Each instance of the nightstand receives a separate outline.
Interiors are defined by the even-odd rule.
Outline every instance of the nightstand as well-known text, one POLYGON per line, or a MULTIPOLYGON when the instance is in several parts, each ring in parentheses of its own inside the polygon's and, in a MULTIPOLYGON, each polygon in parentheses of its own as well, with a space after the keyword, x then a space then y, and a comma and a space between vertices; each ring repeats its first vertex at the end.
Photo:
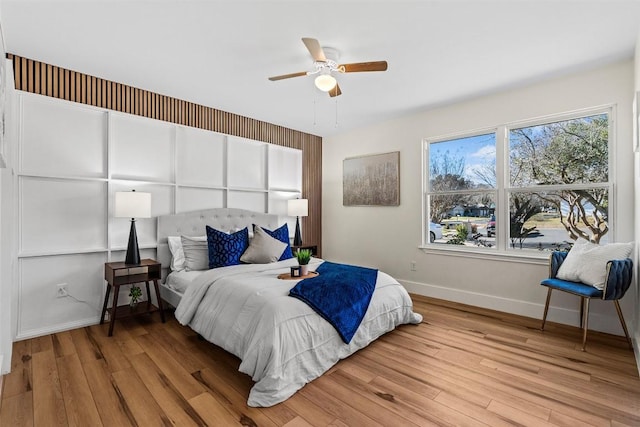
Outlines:
POLYGON ((109 311, 110 321, 108 336, 112 336, 114 326, 116 318, 121 318, 160 311, 161 321, 165 322, 164 312, 160 295, 158 281, 161 277, 161 264, 155 260, 149 259, 142 259, 139 265, 126 264, 123 262, 115 262, 105 263, 105 279, 107 282, 107 287, 100 322, 101 325, 104 321, 105 313, 109 311), (117 306, 120 286, 130 284, 139 283, 146 282, 147 302, 138 304, 134 309, 128 305, 124 306, 117 306), (158 308, 151 303, 149 282, 153 281, 158 304, 158 308), (114 290, 112 308, 107 308, 108 301, 113 286, 114 290))
POLYGON ((318 254, 317 244, 304 244, 303 245, 297 246, 291 245, 291 249, 294 254, 299 249, 307 249, 311 250, 313 256, 317 256, 318 254))

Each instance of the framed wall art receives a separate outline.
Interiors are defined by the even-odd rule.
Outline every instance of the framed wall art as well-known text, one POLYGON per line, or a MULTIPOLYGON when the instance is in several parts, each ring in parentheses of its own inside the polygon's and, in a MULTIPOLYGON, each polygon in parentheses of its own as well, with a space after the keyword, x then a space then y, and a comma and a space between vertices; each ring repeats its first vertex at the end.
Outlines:
POLYGON ((399 206, 400 202, 400 151, 387 153, 361 156, 343 159, 343 206, 399 206))

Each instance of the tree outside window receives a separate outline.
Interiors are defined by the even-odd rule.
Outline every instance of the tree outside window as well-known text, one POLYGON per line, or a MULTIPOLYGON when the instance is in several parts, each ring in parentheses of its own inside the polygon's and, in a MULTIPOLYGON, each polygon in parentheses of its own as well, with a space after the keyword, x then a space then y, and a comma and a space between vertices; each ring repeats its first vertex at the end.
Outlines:
POLYGON ((505 125, 497 128, 495 132, 425 142, 425 179, 428 184, 425 193, 425 219, 443 225, 443 237, 432 244, 437 246, 453 241, 468 247, 497 247, 506 250, 551 250, 568 247, 579 237, 598 243, 606 242, 610 233, 609 212, 609 146, 610 110, 605 110, 531 125, 514 127, 505 125), (503 144, 505 176, 503 180, 496 172, 496 144, 503 144), (464 240, 453 230, 462 224, 467 228, 464 240), (497 135, 505 135, 504 143, 497 142, 497 135), (497 200, 509 205, 498 207, 497 200))
POLYGON ((488 247, 495 247, 495 237, 486 239, 486 229, 495 211, 495 192, 496 182, 495 175, 496 143, 495 132, 430 143, 428 147, 428 159, 429 169, 427 201, 429 214, 424 216, 434 222, 443 226, 442 238, 435 241, 434 244, 474 245, 488 247))
POLYGON ((512 221, 511 238, 531 233, 533 226, 527 224, 533 218, 543 212, 552 213, 567 234, 567 238, 572 241, 580 237, 598 244, 609 231, 608 218, 609 199, 608 182, 609 118, 607 113, 509 130, 509 167, 511 188, 529 188, 535 190, 528 193, 512 193, 511 202, 512 221), (558 188, 553 192, 535 191, 536 188, 558 188), (526 205, 526 212, 521 211, 526 205))

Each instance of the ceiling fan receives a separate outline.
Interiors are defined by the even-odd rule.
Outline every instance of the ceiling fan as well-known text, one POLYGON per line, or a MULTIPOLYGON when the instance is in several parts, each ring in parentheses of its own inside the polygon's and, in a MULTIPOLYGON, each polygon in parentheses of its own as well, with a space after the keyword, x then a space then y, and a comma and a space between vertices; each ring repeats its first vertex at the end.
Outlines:
POLYGON ((276 81, 295 77, 311 75, 317 75, 314 82, 317 88, 327 93, 332 97, 338 96, 342 94, 341 90, 336 79, 332 74, 337 72, 342 73, 380 71, 387 71, 387 61, 381 61, 341 64, 337 63, 339 53, 337 49, 326 47, 321 47, 317 39, 311 38, 302 38, 302 40, 314 60, 314 70, 269 77, 269 81, 276 81))

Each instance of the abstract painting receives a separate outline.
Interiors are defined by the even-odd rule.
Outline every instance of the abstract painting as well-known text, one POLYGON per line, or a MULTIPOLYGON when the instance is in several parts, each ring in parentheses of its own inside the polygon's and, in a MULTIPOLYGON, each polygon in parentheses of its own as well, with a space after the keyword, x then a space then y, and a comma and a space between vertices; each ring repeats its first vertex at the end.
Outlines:
POLYGON ((343 162, 343 206, 399 206, 400 202, 400 152, 390 152, 392 153, 377 154, 346 158, 343 162))

